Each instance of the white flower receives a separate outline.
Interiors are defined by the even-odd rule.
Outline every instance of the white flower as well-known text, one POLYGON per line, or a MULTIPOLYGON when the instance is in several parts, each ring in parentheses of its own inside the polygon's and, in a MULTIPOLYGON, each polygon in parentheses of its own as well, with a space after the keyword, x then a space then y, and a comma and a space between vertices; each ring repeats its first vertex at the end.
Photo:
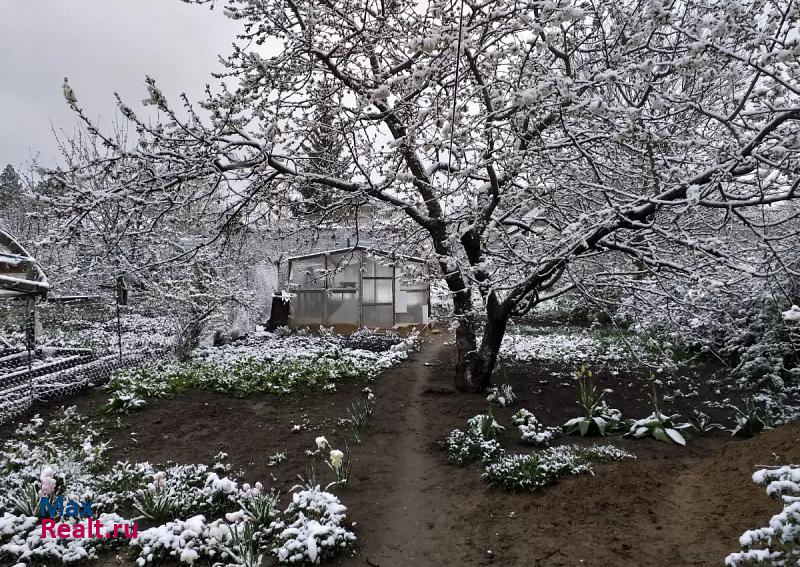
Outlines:
POLYGON ((330 450, 330 463, 333 468, 338 471, 342 465, 344 455, 342 451, 334 449, 330 450))
POLYGON ((242 490, 246 492, 250 491, 251 487, 250 484, 246 483, 245 482, 242 486, 242 490))
POLYGON ((158 471, 153 476, 153 485, 156 490, 162 490, 166 485, 166 474, 162 471, 158 471))
POLYGON ((263 491, 263 487, 262 483, 258 482, 256 482, 254 486, 254 493, 259 494, 263 491))
POLYGON ((323 436, 319 436, 321 437, 317 437, 315 441, 317 446, 319 450, 323 450, 324 449, 328 446, 328 442, 326 438, 323 436))

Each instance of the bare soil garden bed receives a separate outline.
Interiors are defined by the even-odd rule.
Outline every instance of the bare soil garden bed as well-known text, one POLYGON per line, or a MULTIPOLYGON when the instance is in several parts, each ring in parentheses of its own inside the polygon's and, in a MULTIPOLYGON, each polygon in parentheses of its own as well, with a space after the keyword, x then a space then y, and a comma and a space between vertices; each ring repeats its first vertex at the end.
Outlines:
MULTIPOLYGON (((778 508, 750 478, 756 466, 800 461, 800 424, 790 424, 746 441, 732 440, 728 432, 716 432, 691 440, 686 448, 649 439, 636 441, 616 436, 608 440, 636 454, 637 459, 595 467, 594 475, 581 475, 535 493, 508 493, 483 483, 479 466, 456 467, 448 464, 437 442, 474 415, 486 411, 487 403, 481 396, 456 394, 451 388, 454 351, 441 335, 428 337, 422 351, 383 373, 371 386, 378 405, 359 444, 353 446, 355 461, 350 487, 338 491, 358 538, 356 555, 333 563, 342 566, 535 565, 722 565, 725 555, 738 549, 737 538, 744 530, 763 524, 778 508)), ((308 472, 306 450, 314 448, 314 438, 324 434, 336 447, 344 443, 345 433, 340 423, 352 401, 363 398, 364 383, 339 384, 336 391, 286 396, 260 395, 243 398, 192 390, 173 399, 153 400, 139 412, 117 418, 100 414, 107 395, 96 389, 75 400, 81 412, 103 419, 113 447, 111 458, 164 463, 208 462, 219 450, 228 453, 235 469, 242 469, 246 482, 260 481, 285 493, 308 472), (270 467, 269 456, 286 451, 286 460, 270 467)), ((522 406, 550 427, 576 416, 577 382, 568 376, 575 368, 528 363, 501 366, 496 382, 511 384, 519 399, 509 408, 493 408, 497 420, 508 429, 499 438, 509 452, 526 452, 508 418, 522 406)), ((617 376, 602 370, 597 373, 598 386, 611 389, 607 400, 627 417, 642 418, 650 412, 648 371, 621 371, 617 376)), ((730 419, 730 412, 702 407, 699 401, 727 395, 697 379, 698 395, 665 403, 665 409, 686 414, 693 408, 703 409, 716 420, 730 419)), ((588 443, 588 439, 561 437, 558 443, 588 443)), ((107 557, 101 564, 130 564, 129 560, 107 557)), ((43 415, 59 411, 53 403, 40 409, 43 415)), ((10 435, 10 426, 2 427, 0 435, 10 435)))

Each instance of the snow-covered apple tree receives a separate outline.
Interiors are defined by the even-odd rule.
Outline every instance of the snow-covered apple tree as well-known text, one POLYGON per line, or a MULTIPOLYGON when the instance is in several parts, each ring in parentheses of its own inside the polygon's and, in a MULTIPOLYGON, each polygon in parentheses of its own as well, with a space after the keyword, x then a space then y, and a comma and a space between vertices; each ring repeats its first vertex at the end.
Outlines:
MULTIPOLYGON (((441 0, 218 0, 227 16, 243 22, 243 30, 219 77, 224 84, 194 105, 185 97, 173 106, 149 77, 145 105, 156 108, 156 122, 120 99, 119 110, 135 129, 135 143, 124 144, 93 127, 69 83, 64 84, 66 100, 106 148, 106 155, 57 172, 77 213, 114 199, 131 208, 171 211, 203 205, 197 187, 213 188, 214 199, 224 192, 230 209, 220 222, 243 222, 267 212, 373 207, 399 250, 409 243, 428 247, 451 294, 457 326, 457 388, 478 391, 488 386, 509 318, 530 312, 541 302, 591 281, 606 286, 674 273, 697 279, 731 270, 759 277, 793 269, 784 257, 797 253, 800 167, 800 5, 782 0, 506 0, 453 2, 441 0), (345 157, 325 172, 309 148, 319 138, 320 126, 343 145, 335 151, 345 157), (113 161, 115 190, 99 194, 84 190, 90 178, 113 161), (296 207, 303 200, 312 200, 315 207, 296 207)), ((183 0, 195 4, 213 4, 213 0, 183 0)))

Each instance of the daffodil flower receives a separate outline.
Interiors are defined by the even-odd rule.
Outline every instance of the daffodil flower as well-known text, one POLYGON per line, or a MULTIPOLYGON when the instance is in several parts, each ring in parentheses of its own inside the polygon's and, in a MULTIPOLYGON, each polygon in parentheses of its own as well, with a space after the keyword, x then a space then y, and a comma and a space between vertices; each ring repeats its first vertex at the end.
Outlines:
POLYGON ((341 468, 343 460, 344 455, 342 451, 334 449, 330 450, 330 456, 329 458, 331 466, 337 471, 341 468))

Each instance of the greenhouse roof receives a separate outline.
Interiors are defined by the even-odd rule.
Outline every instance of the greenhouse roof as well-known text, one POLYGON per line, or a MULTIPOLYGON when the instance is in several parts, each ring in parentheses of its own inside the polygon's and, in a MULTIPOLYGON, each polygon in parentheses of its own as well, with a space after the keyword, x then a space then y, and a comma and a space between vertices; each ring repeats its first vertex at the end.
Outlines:
POLYGON ((326 250, 290 257, 286 260, 290 262, 307 259, 332 254, 339 254, 356 251, 356 250, 365 251, 374 254, 387 257, 395 257, 407 261, 425 263, 424 259, 417 257, 404 255, 360 245, 357 245, 338 249, 326 250))

